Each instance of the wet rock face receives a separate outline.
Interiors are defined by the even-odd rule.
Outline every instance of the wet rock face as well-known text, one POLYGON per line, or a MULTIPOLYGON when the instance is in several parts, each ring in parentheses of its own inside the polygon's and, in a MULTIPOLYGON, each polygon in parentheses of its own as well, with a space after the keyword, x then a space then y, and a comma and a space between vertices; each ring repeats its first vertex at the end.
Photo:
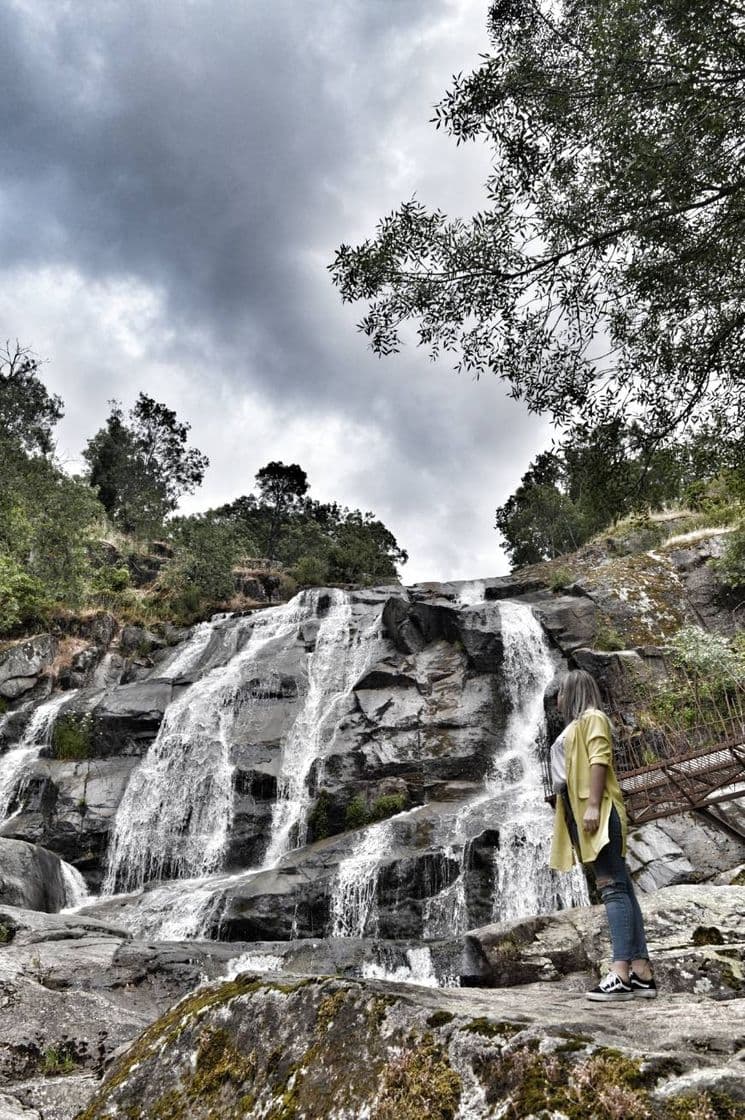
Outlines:
POLYGON ((7 905, 54 913, 66 906, 65 884, 59 857, 55 854, 32 844, 8 839, 0 839, 0 905, 7 905))

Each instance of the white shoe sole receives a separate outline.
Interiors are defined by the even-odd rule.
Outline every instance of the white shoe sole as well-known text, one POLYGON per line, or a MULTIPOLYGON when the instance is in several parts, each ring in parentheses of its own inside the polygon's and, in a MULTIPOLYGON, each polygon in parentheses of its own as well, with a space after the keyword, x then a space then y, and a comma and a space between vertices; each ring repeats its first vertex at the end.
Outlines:
POLYGON ((658 992, 656 989, 633 989, 633 998, 641 998, 650 999, 657 998, 658 992))
POLYGON ((596 993, 590 992, 585 994, 585 998, 591 1001, 600 1002, 626 1002, 634 999, 634 993, 630 992, 602 993, 596 993))

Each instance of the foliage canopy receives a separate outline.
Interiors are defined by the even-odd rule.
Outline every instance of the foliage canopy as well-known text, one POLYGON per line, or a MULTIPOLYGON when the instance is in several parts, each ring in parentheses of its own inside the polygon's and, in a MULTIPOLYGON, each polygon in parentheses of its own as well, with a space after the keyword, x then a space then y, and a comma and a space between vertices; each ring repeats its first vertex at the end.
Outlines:
POLYGON ((485 209, 468 219, 452 218, 413 199, 379 222, 375 235, 357 247, 341 245, 329 270, 345 301, 364 300, 370 306, 360 325, 380 356, 398 350, 402 323, 416 322, 419 340, 434 356, 450 351, 460 368, 497 374, 534 411, 550 413, 560 425, 584 421, 595 427, 616 418, 642 420, 646 444, 652 448, 689 424, 735 431, 745 418, 741 387, 745 329, 745 132, 741 124, 745 83, 745 7, 736 0, 605 0, 497 0, 489 10, 490 51, 471 75, 458 75, 436 110, 435 123, 461 142, 482 137, 495 151, 485 209))
POLYGON ((89 441, 83 455, 89 466, 90 481, 110 517, 125 532, 156 533, 167 514, 174 510, 181 495, 194 490, 202 481, 209 461, 199 450, 186 446, 190 425, 179 421, 175 412, 141 392, 127 420, 118 401, 110 401, 111 411, 106 423, 89 441))

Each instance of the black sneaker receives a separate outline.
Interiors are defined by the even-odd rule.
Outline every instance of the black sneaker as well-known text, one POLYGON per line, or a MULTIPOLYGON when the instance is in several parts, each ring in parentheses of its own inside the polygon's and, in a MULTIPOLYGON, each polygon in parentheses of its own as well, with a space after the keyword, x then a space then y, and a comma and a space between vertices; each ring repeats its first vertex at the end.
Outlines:
POLYGON ((643 980, 633 970, 630 970, 629 983, 635 998, 656 998, 658 993, 656 983, 653 976, 647 980, 643 980))
POLYGON ((616 1001, 628 1001, 634 999, 634 993, 630 983, 625 983, 615 972, 610 971, 598 986, 586 993, 586 998, 593 1001, 611 1002, 616 1001))

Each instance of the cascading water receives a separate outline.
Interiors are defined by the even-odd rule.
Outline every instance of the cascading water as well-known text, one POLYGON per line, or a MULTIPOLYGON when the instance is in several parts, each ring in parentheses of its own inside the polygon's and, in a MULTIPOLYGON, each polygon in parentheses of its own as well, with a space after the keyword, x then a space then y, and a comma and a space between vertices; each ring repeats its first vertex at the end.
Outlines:
MULTIPOLYGON (((138 769, 133 773, 118 809, 109 852, 104 894, 112 894, 116 889, 141 890, 149 879, 203 877, 220 868, 232 817, 233 777, 228 733, 240 710, 245 717, 246 705, 260 706, 272 691, 269 680, 247 690, 242 686, 253 677, 261 681, 268 674, 264 663, 269 646, 278 652, 297 641, 299 624, 316 612, 317 596, 306 591, 288 604, 266 610, 238 623, 238 629, 250 631, 245 647, 226 664, 208 672, 168 706, 156 738, 138 769)), ((193 638, 200 652, 204 645, 204 631, 198 631, 193 638)))
POLYGON ((159 666, 158 676, 174 680, 192 670, 198 663, 213 637, 215 630, 232 616, 227 613, 213 615, 209 620, 200 623, 193 629, 188 640, 174 655, 172 659, 159 666))
POLYGON ((273 811, 271 836, 264 859, 264 868, 272 867, 289 849, 304 846, 307 834, 307 814, 311 802, 307 780, 314 762, 322 756, 323 750, 333 735, 340 708, 375 655, 380 627, 379 616, 353 639, 351 601, 342 591, 331 591, 328 611, 320 626, 313 653, 309 655, 308 670, 309 685, 304 704, 283 745, 277 796, 273 811))
POLYGON ((507 600, 499 602, 504 650, 503 676, 511 710, 503 738, 504 749, 494 758, 486 776, 484 793, 467 805, 456 817, 451 844, 461 850, 461 874, 447 889, 427 901, 424 911, 424 937, 463 932, 470 927, 466 891, 468 846, 490 815, 490 805, 494 805, 493 819, 498 826, 499 844, 494 857, 494 890, 492 900, 492 920, 501 921, 554 911, 558 908, 585 904, 588 900, 585 881, 579 868, 567 876, 557 877, 548 869, 551 819, 544 802, 538 748, 545 733, 543 697, 555 671, 542 628, 527 605, 507 600))
POLYGON ((61 708, 73 698, 74 689, 56 694, 36 708, 19 743, 10 749, 0 760, 0 823, 8 819, 9 811, 15 799, 21 795, 30 769, 44 747, 49 745, 56 720, 61 708))
POLYGON ((361 938, 375 933, 376 919, 375 915, 378 869, 386 854, 390 853, 392 837, 392 818, 366 829, 361 833, 348 858, 340 862, 331 897, 330 912, 332 937, 361 938))
MULTIPOLYGON (((338 711, 374 653, 380 626, 379 616, 364 630, 354 635, 351 602, 346 592, 318 589, 301 593, 291 603, 255 614, 246 645, 225 664, 205 674, 169 706, 155 742, 130 781, 118 811, 110 850, 104 892, 141 890, 148 881, 166 878, 197 881, 183 885, 177 900, 168 884, 147 893, 141 903, 143 930, 156 928, 160 937, 187 937, 205 933, 213 920, 221 899, 219 882, 210 877, 219 870, 231 826, 233 798, 233 767, 230 760, 230 731, 238 715, 245 722, 275 694, 279 679, 267 679, 267 666, 296 643, 303 624, 321 616, 313 652, 308 657, 308 684, 300 709, 284 741, 278 789, 265 865, 272 866, 291 845, 304 843, 309 796, 306 777, 334 733, 338 711)), ((198 654, 184 652, 175 668, 182 672, 206 646, 205 630, 198 628, 192 638, 198 654)), ((174 675, 174 663, 170 664, 167 675, 174 675)))
POLYGON ((61 861, 61 867, 65 888, 65 910, 74 910, 86 904, 90 899, 87 885, 83 877, 77 869, 65 861, 61 861))
POLYGON ((497 758, 487 779, 487 790, 492 796, 501 791, 514 774, 507 818, 500 821, 498 849, 495 860, 496 878, 492 917, 497 921, 550 912, 559 904, 572 905, 585 884, 580 872, 573 873, 565 884, 548 869, 551 821, 544 802, 538 751, 537 747, 545 735, 543 696, 555 673, 543 631, 530 609, 522 604, 506 601, 500 604, 504 650, 504 677, 511 704, 511 711, 505 733, 505 749, 497 758))

